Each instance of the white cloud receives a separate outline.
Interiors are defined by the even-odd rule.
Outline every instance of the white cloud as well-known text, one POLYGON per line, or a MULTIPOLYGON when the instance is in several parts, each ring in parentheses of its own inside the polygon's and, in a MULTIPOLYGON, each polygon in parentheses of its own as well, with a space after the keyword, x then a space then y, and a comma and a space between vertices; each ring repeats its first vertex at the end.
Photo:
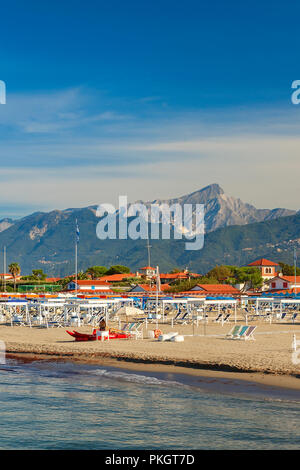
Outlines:
POLYGON ((0 192, 1 204, 21 204, 36 205, 37 201, 44 207, 51 209, 111 202, 115 203, 119 194, 126 194, 129 200, 176 197, 196 190, 212 182, 218 182, 228 194, 260 207, 273 208, 278 206, 299 209, 299 152, 300 146, 298 110, 290 109, 276 113, 272 110, 226 110, 199 112, 172 112, 158 111, 147 114, 147 103, 153 99, 140 99, 141 105, 146 107, 143 113, 133 112, 127 102, 127 107, 109 107, 101 97, 94 100, 91 92, 78 88, 61 92, 32 95, 15 95, 10 97, 10 104, 0 108, 0 192))

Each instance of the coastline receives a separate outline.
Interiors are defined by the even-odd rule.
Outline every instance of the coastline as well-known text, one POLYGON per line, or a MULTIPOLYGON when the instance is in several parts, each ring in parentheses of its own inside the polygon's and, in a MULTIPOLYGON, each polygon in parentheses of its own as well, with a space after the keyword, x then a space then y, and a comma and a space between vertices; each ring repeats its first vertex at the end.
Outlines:
MULTIPOLYGON (((201 377, 220 378, 252 382, 289 389, 300 390, 300 365, 293 364, 291 357, 292 352, 291 342, 294 331, 300 336, 300 324, 286 324, 258 325, 259 333, 254 341, 234 341, 225 339, 226 332, 230 329, 230 324, 223 328, 219 325, 210 324, 207 328, 207 336, 203 336, 201 327, 196 331, 196 335, 192 337, 192 329, 190 325, 176 326, 176 331, 185 335, 184 343, 160 342, 146 338, 142 340, 121 340, 82 342, 75 342, 66 332, 63 328, 53 328, 45 329, 21 327, 0 326, 0 339, 5 342, 6 350, 6 357, 26 362, 39 361, 65 361, 86 364, 96 364, 126 369, 134 371, 157 372, 175 374, 183 374, 190 377, 201 377)), ((78 331, 91 332, 89 327, 80 327, 78 331)), ((170 331, 170 326, 164 325, 164 331, 170 331)))
POLYGON ((27 363, 36 361, 59 362, 72 362, 82 364, 107 366, 129 370, 133 372, 160 373, 180 375, 184 375, 190 378, 205 378, 216 379, 235 380, 262 385, 279 388, 287 390, 300 390, 300 375, 286 374, 282 374, 249 370, 245 369, 241 370, 237 369, 226 364, 221 365, 212 363, 192 363, 188 361, 175 361, 171 359, 161 360, 163 359, 150 358, 144 359, 140 357, 124 356, 118 356, 106 353, 97 355, 73 354, 68 353, 64 354, 37 352, 7 352, 7 358, 27 363))

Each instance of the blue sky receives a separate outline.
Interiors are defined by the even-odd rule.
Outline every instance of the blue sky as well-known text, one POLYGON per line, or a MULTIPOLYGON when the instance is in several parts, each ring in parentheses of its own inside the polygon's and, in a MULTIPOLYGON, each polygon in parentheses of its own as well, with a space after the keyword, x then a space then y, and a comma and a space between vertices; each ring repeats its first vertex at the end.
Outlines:
POLYGON ((0 217, 24 215, 36 210, 47 210, 116 201, 119 194, 126 194, 130 200, 176 197, 215 182, 219 183, 227 193, 259 207, 287 207, 299 210, 299 138, 300 106, 291 105, 291 82, 300 78, 299 61, 299 2, 255 1, 150 1, 87 1, 83 2, 45 1, 13 1, 1 6, 0 53, 0 79, 5 81, 7 88, 7 104, 0 106, 0 217))

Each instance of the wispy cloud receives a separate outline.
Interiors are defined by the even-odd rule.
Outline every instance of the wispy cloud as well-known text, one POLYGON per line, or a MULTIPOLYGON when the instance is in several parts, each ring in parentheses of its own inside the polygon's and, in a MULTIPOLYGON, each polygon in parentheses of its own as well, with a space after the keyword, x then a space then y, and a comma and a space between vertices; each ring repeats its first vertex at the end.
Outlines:
POLYGON ((114 200, 118 194, 127 194, 131 200, 173 197, 196 190, 214 181, 219 182, 229 194, 237 196, 260 207, 272 207, 283 206, 298 209, 298 201, 294 198, 298 185, 300 137, 299 139, 299 110, 294 107, 275 109, 231 109, 187 111, 178 112, 169 106, 167 110, 162 108, 160 97, 145 97, 133 102, 111 101, 103 94, 82 88, 69 90, 32 95, 10 95, 7 105, 0 107, 0 198, 2 204, 36 205, 37 197, 42 207, 48 208, 89 205, 114 200), (156 99, 160 106, 152 107, 156 99))

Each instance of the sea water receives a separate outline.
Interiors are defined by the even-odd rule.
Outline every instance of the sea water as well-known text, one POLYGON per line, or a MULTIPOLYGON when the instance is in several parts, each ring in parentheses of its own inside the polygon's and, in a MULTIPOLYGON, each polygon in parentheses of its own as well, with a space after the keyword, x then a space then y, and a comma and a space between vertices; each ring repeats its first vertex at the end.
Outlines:
POLYGON ((296 449, 300 447, 300 399, 298 391, 290 391, 243 381, 205 378, 152 372, 140 372, 95 365, 82 365, 70 363, 39 362, 27 363, 10 361, 0 369, 0 449, 220 449, 296 449))

